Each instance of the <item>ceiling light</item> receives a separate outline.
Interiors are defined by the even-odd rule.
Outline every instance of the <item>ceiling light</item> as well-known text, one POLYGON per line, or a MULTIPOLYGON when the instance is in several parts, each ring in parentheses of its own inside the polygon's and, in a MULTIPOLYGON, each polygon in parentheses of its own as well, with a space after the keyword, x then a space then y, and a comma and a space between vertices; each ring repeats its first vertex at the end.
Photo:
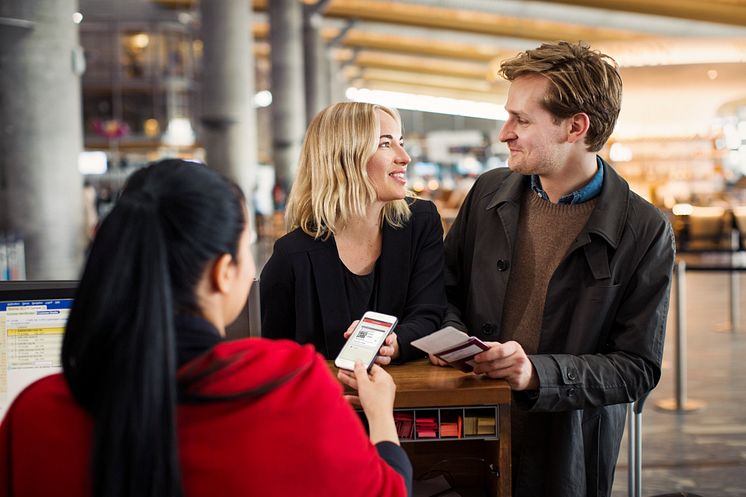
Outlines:
POLYGON ((347 99, 355 101, 373 103, 395 108, 462 116, 496 120, 507 120, 508 116, 503 105, 488 102, 449 98, 389 91, 349 87, 346 92, 347 99))

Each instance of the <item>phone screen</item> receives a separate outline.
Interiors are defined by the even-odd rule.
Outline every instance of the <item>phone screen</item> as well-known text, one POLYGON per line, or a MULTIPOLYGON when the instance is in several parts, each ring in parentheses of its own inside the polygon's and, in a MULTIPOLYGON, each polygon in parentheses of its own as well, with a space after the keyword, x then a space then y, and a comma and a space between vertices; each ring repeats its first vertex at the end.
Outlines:
POLYGON ((380 348, 389 332, 393 329, 396 321, 391 322, 371 317, 365 314, 339 354, 337 362, 352 366, 356 360, 360 360, 364 365, 369 366, 373 361, 380 348))

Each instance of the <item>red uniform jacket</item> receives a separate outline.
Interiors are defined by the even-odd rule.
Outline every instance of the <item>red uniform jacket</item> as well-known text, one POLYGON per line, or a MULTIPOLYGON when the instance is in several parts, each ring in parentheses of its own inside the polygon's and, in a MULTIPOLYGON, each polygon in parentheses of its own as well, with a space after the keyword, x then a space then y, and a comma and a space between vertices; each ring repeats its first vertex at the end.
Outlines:
MULTIPOLYGON (((178 370, 181 383, 191 378, 188 393, 220 398, 279 383, 262 396, 195 404, 180 404, 178 411, 178 431, 185 496, 405 496, 407 491, 403 478, 382 460, 368 438, 358 417, 342 397, 341 388, 320 356, 309 346, 300 346, 291 342, 250 339, 222 343, 178 370)), ((0 497, 55 496, 87 496, 91 494, 89 467, 92 419, 74 400, 62 375, 52 375, 32 384, 13 403, 0 427, 0 497)))

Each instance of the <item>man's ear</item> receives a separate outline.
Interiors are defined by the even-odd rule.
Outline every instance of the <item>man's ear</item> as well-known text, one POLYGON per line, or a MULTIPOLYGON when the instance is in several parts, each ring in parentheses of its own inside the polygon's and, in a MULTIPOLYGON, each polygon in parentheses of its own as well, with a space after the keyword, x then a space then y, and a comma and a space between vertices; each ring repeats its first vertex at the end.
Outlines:
POLYGON ((210 279, 214 289, 219 292, 224 294, 229 292, 235 276, 236 266, 233 262, 233 258, 230 254, 226 253, 218 258, 213 264, 212 266, 210 279))
POLYGON ((590 126, 590 117, 585 113, 578 113, 568 118, 568 142, 573 143, 580 141, 584 141, 590 126))

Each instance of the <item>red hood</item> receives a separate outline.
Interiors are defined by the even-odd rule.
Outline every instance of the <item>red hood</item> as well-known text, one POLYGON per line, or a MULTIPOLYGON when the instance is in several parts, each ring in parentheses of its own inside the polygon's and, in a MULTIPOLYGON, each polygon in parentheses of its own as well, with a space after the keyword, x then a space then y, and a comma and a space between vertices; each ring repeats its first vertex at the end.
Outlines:
POLYGON ((316 356, 314 348, 310 345, 302 346, 288 340, 270 340, 258 338, 251 338, 220 343, 209 351, 184 365, 177 371, 177 378, 182 394, 187 396, 230 397, 256 396, 252 392, 260 394, 284 383, 311 366, 316 356))

